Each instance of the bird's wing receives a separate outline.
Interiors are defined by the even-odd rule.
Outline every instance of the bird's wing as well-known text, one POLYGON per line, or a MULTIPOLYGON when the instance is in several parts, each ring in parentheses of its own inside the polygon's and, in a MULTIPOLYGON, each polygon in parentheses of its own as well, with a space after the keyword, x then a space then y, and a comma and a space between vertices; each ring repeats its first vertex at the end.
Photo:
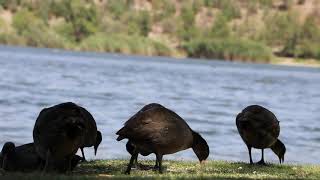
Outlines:
POLYGON ((159 115, 164 110, 163 107, 154 107, 147 110, 141 111, 140 111, 133 116, 125 123, 124 127, 119 130, 116 134, 119 135, 118 140, 120 140, 126 138, 132 139, 140 141, 155 141, 161 137, 161 132, 160 130, 166 125, 164 122, 158 121, 159 115))

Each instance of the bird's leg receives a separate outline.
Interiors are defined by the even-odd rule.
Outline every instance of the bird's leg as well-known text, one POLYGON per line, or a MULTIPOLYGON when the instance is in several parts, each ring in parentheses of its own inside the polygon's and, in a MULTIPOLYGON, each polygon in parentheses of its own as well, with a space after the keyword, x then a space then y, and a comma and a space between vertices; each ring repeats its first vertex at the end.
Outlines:
POLYGON ((251 152, 251 148, 253 147, 247 145, 248 150, 249 152, 250 164, 253 164, 251 152))
POLYGON ((71 159, 72 155, 69 157, 67 157, 67 162, 68 160, 67 164, 68 162, 67 173, 70 173, 72 170, 72 166, 71 162, 72 158, 71 159))
POLYGON ((136 148, 132 154, 130 161, 125 172, 125 174, 130 174, 131 168, 134 161, 137 157, 138 156, 138 152, 136 148))
POLYGON ((266 163, 264 161, 264 149, 262 149, 262 155, 261 160, 256 164, 262 165, 266 165, 266 163))
POLYGON ((156 157, 156 162, 154 168, 152 169, 156 170, 159 169, 159 163, 157 158, 156 157))
POLYGON ((79 148, 81 149, 82 155, 82 162, 87 162, 85 156, 84 152, 83 147, 79 148))
POLYGON ((163 174, 161 173, 163 173, 162 164, 162 159, 163 155, 161 154, 156 154, 156 158, 158 162, 159 165, 158 170, 159 168, 159 173, 163 174))
POLYGON ((138 168, 138 160, 137 162, 138 154, 134 160, 133 165, 133 167, 138 168))
POLYGON ((37 169, 37 171, 41 171, 44 166, 45 160, 44 162, 41 158, 41 160, 39 160, 39 165, 37 169))
POLYGON ((7 155, 4 155, 2 163, 2 168, 3 170, 7 170, 7 166, 6 168, 7 164, 7 157, 8 159, 7 155))

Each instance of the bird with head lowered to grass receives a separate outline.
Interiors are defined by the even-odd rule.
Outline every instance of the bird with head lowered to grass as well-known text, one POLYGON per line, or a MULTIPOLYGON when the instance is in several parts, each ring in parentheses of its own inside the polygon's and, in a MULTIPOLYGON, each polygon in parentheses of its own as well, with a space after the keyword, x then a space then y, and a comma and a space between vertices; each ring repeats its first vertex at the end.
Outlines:
POLYGON ((262 155, 261 160, 257 163, 260 164, 265 165, 264 156, 264 149, 269 148, 278 156, 281 165, 284 161, 284 157, 286 150, 285 146, 278 138, 280 131, 280 127, 279 122, 275 115, 270 111, 262 106, 256 105, 251 105, 242 110, 236 117, 236 125, 240 135, 243 140, 247 146, 249 153, 250 160, 250 164, 253 164, 251 153, 252 148, 262 149, 262 155))
POLYGON ((80 109, 80 113, 84 116, 83 120, 85 128, 84 129, 84 137, 81 144, 80 149, 82 153, 82 154, 83 161, 87 161, 86 160, 83 148, 85 147, 89 147, 94 146, 94 152, 95 156, 97 154, 97 150, 102 140, 102 136, 101 132, 97 130, 97 125, 95 120, 89 111, 84 108, 80 106, 77 107, 80 109))
POLYGON ((206 141, 202 138, 200 134, 192 130, 186 122, 181 117, 171 110, 159 104, 154 107, 144 109, 148 109, 137 113, 127 121, 121 129, 116 133, 118 136, 117 140, 120 141, 126 138, 129 140, 130 145, 129 147, 133 148, 131 159, 125 172, 126 174, 130 174, 131 168, 134 161, 137 157, 139 153, 145 155, 153 153, 156 154, 156 158, 159 172, 163 173, 162 162, 163 155, 171 154, 190 148, 192 148, 200 162, 206 160, 209 155, 209 147, 206 141))
POLYGON ((45 165, 43 171, 50 171, 54 169, 55 165, 61 162, 66 162, 68 166, 66 171, 71 171, 72 160, 77 151, 82 145, 85 134, 85 120, 81 111, 77 105, 71 102, 66 102, 44 109, 40 112, 35 124, 33 132, 33 136, 35 148, 41 159, 45 161, 45 165))

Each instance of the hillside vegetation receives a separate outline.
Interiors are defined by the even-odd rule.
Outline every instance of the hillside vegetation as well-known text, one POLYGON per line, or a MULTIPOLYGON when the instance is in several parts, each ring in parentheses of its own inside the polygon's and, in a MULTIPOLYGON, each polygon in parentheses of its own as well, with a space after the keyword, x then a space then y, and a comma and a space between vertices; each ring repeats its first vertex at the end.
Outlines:
POLYGON ((259 62, 268 62, 277 57, 292 57, 302 59, 315 59, 320 60, 320 1, 316 0, 188 0, 74 0, 67 1, 63 0, 0 0, 0 43, 4 44, 67 49, 86 51, 110 52, 130 54, 184 57, 236 60, 259 62))

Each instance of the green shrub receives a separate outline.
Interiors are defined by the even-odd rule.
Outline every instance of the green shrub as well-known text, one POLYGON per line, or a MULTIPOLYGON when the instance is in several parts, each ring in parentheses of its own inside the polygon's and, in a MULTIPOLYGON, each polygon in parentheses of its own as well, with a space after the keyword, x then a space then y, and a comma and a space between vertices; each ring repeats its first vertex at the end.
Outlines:
POLYGON ((14 33, 10 32, 1 32, 0 35, 0 42, 1 44, 14 45, 26 45, 26 40, 22 37, 21 37, 14 33))
POLYGON ((290 13, 283 13, 275 15, 271 20, 267 20, 270 22, 269 28, 266 29, 267 35, 266 33, 266 38, 270 45, 274 46, 275 45, 279 45, 283 47, 277 55, 281 56, 290 57, 313 58, 319 58, 320 36, 320 29, 316 21, 314 16, 309 16, 306 20, 303 25, 300 25, 297 20, 297 15, 289 12, 290 13))
POLYGON ((220 9, 221 10, 223 15, 229 20, 236 18, 240 18, 241 17, 240 6, 240 2, 233 0, 206 0, 204 4, 208 6, 209 6, 220 9))
POLYGON ((26 9, 23 9, 19 11, 13 16, 13 20, 12 24, 13 26, 20 35, 27 31, 28 31, 35 26, 42 28, 44 27, 43 21, 42 23, 40 19, 39 19, 31 12, 26 9))
MULTIPOLYGON (((122 29, 120 29, 120 32, 125 33, 132 35, 146 36, 147 37, 151 28, 152 23, 151 21, 151 17, 148 11, 139 11, 133 10, 129 12, 128 12, 120 19, 120 23, 122 23, 122 29)), ((118 32, 115 33, 119 33, 119 30, 118 32)))
POLYGON ((49 19, 51 14, 50 13, 52 4, 52 0, 39 0, 38 5, 38 6, 34 7, 38 9, 34 9, 34 10, 41 18, 47 25, 49 21, 49 19))
POLYGON ((183 26, 186 27, 194 25, 195 21, 195 13, 193 8, 192 7, 188 7, 187 5, 187 7, 183 7, 181 11, 181 15, 180 15, 183 22, 183 26))
POLYGON ((300 27, 298 21, 297 14, 296 14, 292 12, 285 12, 283 13, 278 13, 271 15, 267 16, 265 21, 266 27, 262 34, 261 38, 269 45, 272 46, 284 46, 287 42, 288 40, 293 38, 298 34, 300 33, 300 27))
POLYGON ((73 25, 69 22, 66 22, 63 18, 61 21, 52 26, 51 27, 53 31, 54 31, 61 36, 70 41, 70 42, 75 41, 73 25))
POLYGON ((183 7, 181 12, 180 19, 177 24, 179 25, 177 32, 178 37, 183 41, 189 41, 195 38, 199 37, 200 33, 201 34, 199 29, 195 26, 195 13, 193 8, 186 6, 188 7, 183 7))
POLYGON ((132 54, 149 55, 158 55, 167 56, 171 55, 171 50, 161 43, 149 39, 142 36, 130 36, 123 34, 115 34, 111 35, 109 34, 99 33, 89 37, 83 41, 80 46, 80 49, 88 51, 98 51, 103 52, 122 53, 132 54))
POLYGON ((316 42, 320 43, 320 28, 317 21, 316 16, 312 15, 310 15, 306 20, 302 27, 301 34, 301 39, 308 41, 316 42))
POLYGON ((186 51, 189 57, 212 58, 218 59, 241 60, 262 61, 266 62, 270 60, 272 56, 271 50, 264 45, 259 43, 247 40, 236 39, 232 38, 228 38, 226 39, 202 39, 194 40, 190 42, 183 45, 183 47, 186 51))
POLYGON ((220 14, 219 14, 216 19, 211 29, 210 33, 210 37, 217 38, 224 37, 226 38, 230 36, 231 32, 229 27, 227 23, 228 22, 226 17, 224 15, 220 14))
POLYGON ((140 11, 137 16, 136 15, 133 19, 139 28, 140 30, 140 35, 144 36, 148 36, 148 34, 151 29, 151 19, 148 11, 140 11))
POLYGON ((54 0, 52 3, 50 10, 52 14, 58 17, 63 17, 67 19, 70 19, 71 15, 72 17, 71 5, 70 1, 60 0, 54 0))
POLYGON ((97 17, 97 13, 96 8, 94 4, 84 0, 74 0, 70 1, 58 0, 54 2, 51 9, 52 9, 53 14, 57 16, 62 16, 66 21, 72 25, 74 39, 78 42, 96 32, 98 28, 97 29, 98 24, 97 17))
POLYGON ((172 17, 176 11, 175 5, 172 1, 168 0, 155 0, 157 1, 152 1, 153 15, 153 19, 155 22, 164 20, 164 19, 168 18, 172 18, 172 17))
POLYGON ((310 42, 302 42, 295 52, 296 56, 296 57, 303 58, 314 58, 320 60, 320 43, 310 42))
POLYGON ((8 28, 8 24, 4 21, 4 19, 0 17, 0 33, 3 32, 7 31, 8 28))
POLYGON ((15 14, 13 18, 13 26, 19 35, 20 36, 26 41, 26 45, 34 46, 39 47, 59 48, 63 48, 65 47, 65 43, 63 38, 62 38, 57 34, 48 28, 42 20, 37 17, 31 12, 25 9, 22 9, 15 14))
POLYGON ((131 6, 132 5, 130 4, 134 2, 130 0, 108 0, 107 7, 108 9, 114 17, 116 19, 120 19, 120 17, 128 11, 131 6))
POLYGON ((20 4, 19 2, 20 7, 28 10, 33 13, 38 17, 39 17, 47 24, 48 24, 49 18, 51 11, 52 5, 54 1, 55 0, 20 0, 20 4))
POLYGON ((180 38, 182 42, 186 42, 190 41, 194 39, 196 39, 202 36, 202 34, 200 30, 195 26, 194 25, 190 25, 189 27, 184 28, 183 26, 178 28, 177 34, 179 38, 180 38))
POLYGON ((317 23, 317 20, 315 16, 310 15, 306 20, 302 27, 301 33, 299 37, 299 44, 296 51, 296 56, 304 58, 315 58, 320 60, 320 28, 317 23))

